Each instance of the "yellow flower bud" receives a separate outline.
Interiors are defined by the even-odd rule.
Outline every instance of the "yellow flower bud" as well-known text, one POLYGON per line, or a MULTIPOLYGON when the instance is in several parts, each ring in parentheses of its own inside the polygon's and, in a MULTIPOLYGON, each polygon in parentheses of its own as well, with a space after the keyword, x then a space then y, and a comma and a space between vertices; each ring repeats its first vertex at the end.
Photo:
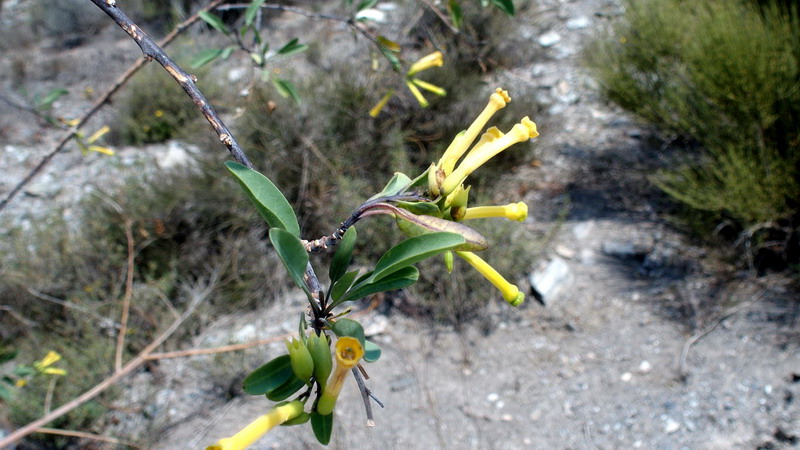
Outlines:
POLYGON ((33 363, 34 368, 41 371, 48 367, 57 362, 62 358, 60 354, 54 351, 49 351, 45 357, 41 360, 33 363))
POLYGON ((420 59, 411 65, 410 69, 407 73, 407 76, 410 77, 419 72, 429 69, 433 67, 439 67, 443 66, 443 56, 440 51, 436 51, 420 59))
POLYGON ((319 383, 323 390, 326 384, 332 369, 332 359, 330 350, 327 339, 324 335, 320 336, 313 334, 308 339, 306 344, 314 363, 314 367, 313 374, 315 379, 319 383))
POLYGON ((491 266, 478 256, 471 252, 465 251, 456 251, 456 254, 465 260, 471 265, 499 290, 507 302, 513 306, 519 306, 524 300, 524 294, 519 290, 517 286, 510 283, 491 266))
POLYGON ((305 382, 308 382, 313 373, 314 367, 314 362, 308 348, 304 345, 302 341, 292 338, 292 341, 285 340, 285 343, 290 356, 290 361, 292 369, 296 377, 305 382))
POLYGON ((528 211, 527 205, 523 202, 516 203, 500 206, 483 206, 467 208, 463 220, 483 218, 504 218, 517 221, 522 222, 526 219, 528 211))
POLYGON ((243 450, 255 442, 274 427, 298 416, 303 412, 304 404, 298 400, 286 403, 277 405, 266 414, 259 417, 233 436, 232 437, 220 439, 217 443, 207 447, 206 450, 243 450))
POLYGON ((415 84, 410 81, 406 81, 406 85, 419 103, 423 107, 429 106, 428 102, 419 90, 415 84))
POLYGON ((394 93, 393 88, 387 92, 375 106, 369 111, 369 115, 374 118, 379 114, 386 105, 394 93))
POLYGON ((433 93, 439 96, 446 96, 446 90, 440 87, 435 85, 416 78, 414 78, 410 81, 421 88, 433 93))

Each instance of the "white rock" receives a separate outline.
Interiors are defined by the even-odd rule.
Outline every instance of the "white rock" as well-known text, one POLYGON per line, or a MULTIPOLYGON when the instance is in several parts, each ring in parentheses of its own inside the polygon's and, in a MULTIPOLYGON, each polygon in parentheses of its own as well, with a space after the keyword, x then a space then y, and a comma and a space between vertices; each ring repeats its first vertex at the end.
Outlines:
POLYGON ((551 47, 561 41, 561 37, 558 33, 554 31, 550 31, 540 36, 538 40, 539 45, 543 47, 551 47))
POLYGON ((499 400, 499 394, 495 393, 491 393, 487 395, 487 401, 493 403, 499 400))
POLYGON ((386 23, 386 13, 380 10, 376 9, 365 9, 356 13, 356 20, 367 20, 372 21, 376 23, 386 23))
POLYGON ((564 260, 558 257, 554 257, 551 261, 540 264, 538 268, 529 277, 532 286, 541 296, 542 303, 551 303, 563 287, 572 277, 570 269, 564 260))
POLYGON ((670 434, 674 433, 680 429, 681 425, 680 423, 676 421, 669 417, 666 421, 664 429, 665 433, 670 434))
POLYGON ((652 370, 652 366, 650 362, 646 360, 643 360, 640 364, 638 368, 638 372, 644 374, 648 373, 652 370))
POLYGON ((626 382, 626 383, 631 381, 633 376, 632 373, 628 372, 624 372, 620 377, 621 381, 626 382))
POLYGON ((384 333, 389 323, 388 319, 385 315, 379 314, 372 319, 364 329, 365 336, 369 337, 377 335, 384 333))
POLYGON ((256 336, 256 329, 254 325, 248 324, 236 332, 234 336, 235 340, 240 343, 247 342, 254 340, 256 336))
POLYGON ((566 28, 573 30, 586 28, 591 24, 590 19, 585 16, 580 16, 569 20, 566 24, 566 28))
POLYGON ((569 248, 563 245, 558 245, 555 249, 556 254, 566 259, 573 259, 575 256, 575 252, 569 248))

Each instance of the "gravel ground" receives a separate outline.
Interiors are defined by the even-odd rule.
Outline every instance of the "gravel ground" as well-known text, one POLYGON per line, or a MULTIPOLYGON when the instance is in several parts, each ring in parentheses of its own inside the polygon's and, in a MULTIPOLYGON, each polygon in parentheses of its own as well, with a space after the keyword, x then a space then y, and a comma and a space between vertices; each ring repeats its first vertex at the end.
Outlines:
MULTIPOLYGON (((379 362, 368 366, 369 386, 386 407, 375 409, 375 428, 368 428, 355 384, 349 381, 338 406, 331 448, 646 448, 669 449, 791 448, 800 445, 800 366, 796 295, 778 275, 756 279, 738 273, 721 280, 714 256, 687 241, 656 214, 646 176, 658 164, 648 140, 650 132, 617 109, 600 101, 579 64, 580 46, 621 9, 615 0, 540 0, 521 17, 523 37, 541 49, 541 58, 498 75, 489 84, 524 85, 546 109, 537 146, 539 165, 519 168, 513 179, 525 187, 531 214, 524 225, 533 233, 555 233, 543 254, 532 256, 531 281, 544 296, 545 307, 531 298, 518 310, 493 302, 483 320, 455 330, 380 309, 362 312, 362 319, 385 352, 379 362), (558 216, 568 203, 567 219, 558 216)), ((161 361, 155 369, 137 374, 125 385, 129 404, 146 405, 146 414, 112 413, 119 422, 107 432, 157 442, 156 449, 199 448, 234 432, 270 407, 262 397, 232 396, 239 382, 230 369, 272 358, 285 351, 281 341, 244 353, 161 361)), ((220 318, 192 343, 198 348, 284 335, 294 330, 300 298, 288 297, 261 311, 220 318)), ((33 185, 24 203, 17 200, 13 216, 33 220, 35 211, 21 209, 33 201, 69 202, 86 180, 78 178, 51 188, 53 180, 67 178, 78 154, 74 151, 56 160, 48 175, 39 178, 41 193, 33 185)), ((0 194, 8 191, 19 173, 47 147, 25 146, 17 133, 2 152, 3 177, 0 194)), ((279 428, 252 448, 317 448, 308 427, 279 428)), ((93 156, 88 165, 99 178, 105 171, 101 156, 93 156)), ((132 159, 162 151, 164 147, 129 153, 132 159)), ((1 124, 13 121, 3 112, 1 124)))

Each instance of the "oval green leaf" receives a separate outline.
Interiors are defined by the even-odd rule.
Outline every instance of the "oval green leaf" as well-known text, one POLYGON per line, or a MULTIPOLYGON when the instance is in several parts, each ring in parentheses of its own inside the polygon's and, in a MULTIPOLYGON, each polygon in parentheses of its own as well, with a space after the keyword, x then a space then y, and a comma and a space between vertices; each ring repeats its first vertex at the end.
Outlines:
POLYGON ((371 278, 372 282, 377 281, 403 268, 414 264, 429 257, 460 246, 466 242, 463 236, 454 233, 444 232, 434 232, 410 238, 393 247, 384 254, 377 263, 371 278))
POLYGON ((305 382, 293 375, 292 377, 279 387, 272 390, 265 395, 271 401, 279 402, 288 398, 306 385, 305 382))
POLYGON ((211 62, 216 59, 222 55, 224 50, 220 49, 207 49, 202 52, 189 64, 192 69, 197 69, 211 62))
POLYGON ((309 421, 311 417, 309 413, 303 412, 300 415, 281 424, 281 426, 290 426, 303 424, 309 421))
POLYGON ((201 19, 218 31, 224 34, 229 34, 229 32, 223 21, 217 16, 212 14, 207 11, 201 11, 197 14, 201 19))
POLYGON ((279 387, 292 377, 294 377, 290 362, 290 356, 288 354, 277 357, 249 374, 243 381, 243 390, 247 393, 253 395, 261 395, 271 391, 279 387))
POLYGON ((331 324, 332 331, 339 337, 348 336, 358 339, 363 348, 365 345, 365 337, 364 330, 361 324, 355 320, 344 318, 342 318, 331 324))
POLYGON ((272 80, 274 86, 280 95, 285 98, 291 98, 296 104, 300 104, 301 100, 299 95, 296 90, 295 86, 287 80, 278 78, 272 80))
POLYGON ((376 293, 400 289, 407 287, 416 283, 419 277, 419 272, 417 268, 413 266, 407 266, 376 282, 367 282, 359 284, 354 288, 346 293, 344 297, 339 301, 335 302, 336 305, 345 301, 352 301, 360 299, 376 293))
POLYGON ((304 51, 308 49, 308 45, 299 43, 298 38, 294 38, 280 49, 279 49, 277 53, 284 56, 290 56, 304 51))
POLYGON ((372 363, 378 361, 382 353, 382 351, 380 347, 372 342, 368 340, 366 340, 364 349, 365 351, 363 359, 367 362, 372 363))
POLYGON ((281 228, 271 228, 269 231, 269 238, 290 276, 297 286, 304 290, 310 295, 309 290, 304 280, 305 271, 309 260, 309 256, 300 239, 291 233, 281 228))
POLYGON ((299 238, 300 228, 292 207, 277 187, 265 176, 236 162, 228 161, 224 165, 237 179, 248 197, 269 226, 285 229, 299 238))
POLYGON ((333 286, 331 292, 331 297, 333 300, 333 302, 329 308, 329 310, 340 303, 338 300, 342 298, 342 297, 352 285, 358 275, 359 270, 355 270, 347 273, 338 280, 333 286))
POLYGON ((515 16, 515 9, 512 0, 491 0, 492 4, 505 13, 510 16, 515 16))
POLYGON ((247 8, 245 12, 245 27, 249 27, 253 22, 255 18, 258 11, 261 7, 264 4, 265 0, 253 0, 247 8))
POLYGON ((355 227, 351 226, 346 232, 337 246, 337 250, 333 257, 329 271, 329 277, 332 284, 335 283, 346 273, 351 261, 353 249, 357 239, 357 232, 355 227))
POLYGON ((412 180, 406 175, 397 171, 394 175, 383 189, 383 190, 369 199, 370 200, 399 194, 411 184, 412 180))
POLYGON ((315 436, 319 443, 323 445, 328 445, 332 434, 333 418, 333 414, 323 415, 316 412, 311 412, 311 425, 315 436))

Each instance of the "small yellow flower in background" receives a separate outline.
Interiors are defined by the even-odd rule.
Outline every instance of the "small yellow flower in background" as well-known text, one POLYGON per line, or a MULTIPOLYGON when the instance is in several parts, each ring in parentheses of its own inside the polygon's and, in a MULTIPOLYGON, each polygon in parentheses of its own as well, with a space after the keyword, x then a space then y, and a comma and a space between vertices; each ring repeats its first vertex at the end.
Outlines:
POLYGON ((260 416, 232 437, 220 439, 217 443, 207 447, 206 450, 241 450, 246 448, 255 442, 274 427, 298 416, 303 412, 304 404, 298 400, 286 403, 277 405, 266 414, 260 416))
POLYGON ((421 88, 433 93, 439 96, 446 96, 446 90, 440 87, 435 85, 416 78, 414 78, 410 81, 421 88))
POLYGON ((50 367, 61 359, 61 355, 54 351, 51 351, 41 360, 33 363, 34 368, 39 372, 43 374, 56 375, 66 375, 67 372, 63 369, 58 368, 50 367))
POLYGON ((17 388, 21 388, 27 385, 28 381, 25 379, 21 379, 23 378, 16 380, 15 385, 17 388))
POLYGON ((364 354, 364 350, 358 339, 346 336, 338 338, 335 349, 336 366, 326 387, 317 404, 317 412, 322 415, 329 415, 333 410, 347 374, 352 368, 356 366, 364 354))
POLYGON ((92 144, 110 131, 110 127, 106 125, 105 125, 99 129, 88 138, 86 139, 86 143, 88 144, 92 144))
POLYGON ((478 256, 471 252, 459 251, 454 252, 470 264, 500 291, 506 301, 512 306, 518 306, 524 302, 524 294, 520 291, 516 285, 510 283, 491 266, 478 256))
POLYGON ((415 84, 411 81, 405 81, 408 88, 414 96, 418 102, 423 108, 429 106, 429 103, 419 90, 415 84))
POLYGON ((154 116, 157 118, 161 118, 164 114, 165 113, 161 110, 159 109, 154 112, 154 116))
POLYGON ((370 109, 369 115, 374 118, 377 116, 386 105, 393 95, 395 91, 391 88, 371 110, 370 109))
POLYGON ((436 51, 419 59, 419 60, 412 64, 406 75, 407 77, 411 77, 417 73, 434 67, 440 67, 444 65, 443 55, 440 51, 436 51))
POLYGON ((467 208, 462 220, 476 219, 481 218, 505 218, 511 220, 522 222, 527 218, 528 208, 524 202, 519 202, 501 206, 483 206, 467 208))

